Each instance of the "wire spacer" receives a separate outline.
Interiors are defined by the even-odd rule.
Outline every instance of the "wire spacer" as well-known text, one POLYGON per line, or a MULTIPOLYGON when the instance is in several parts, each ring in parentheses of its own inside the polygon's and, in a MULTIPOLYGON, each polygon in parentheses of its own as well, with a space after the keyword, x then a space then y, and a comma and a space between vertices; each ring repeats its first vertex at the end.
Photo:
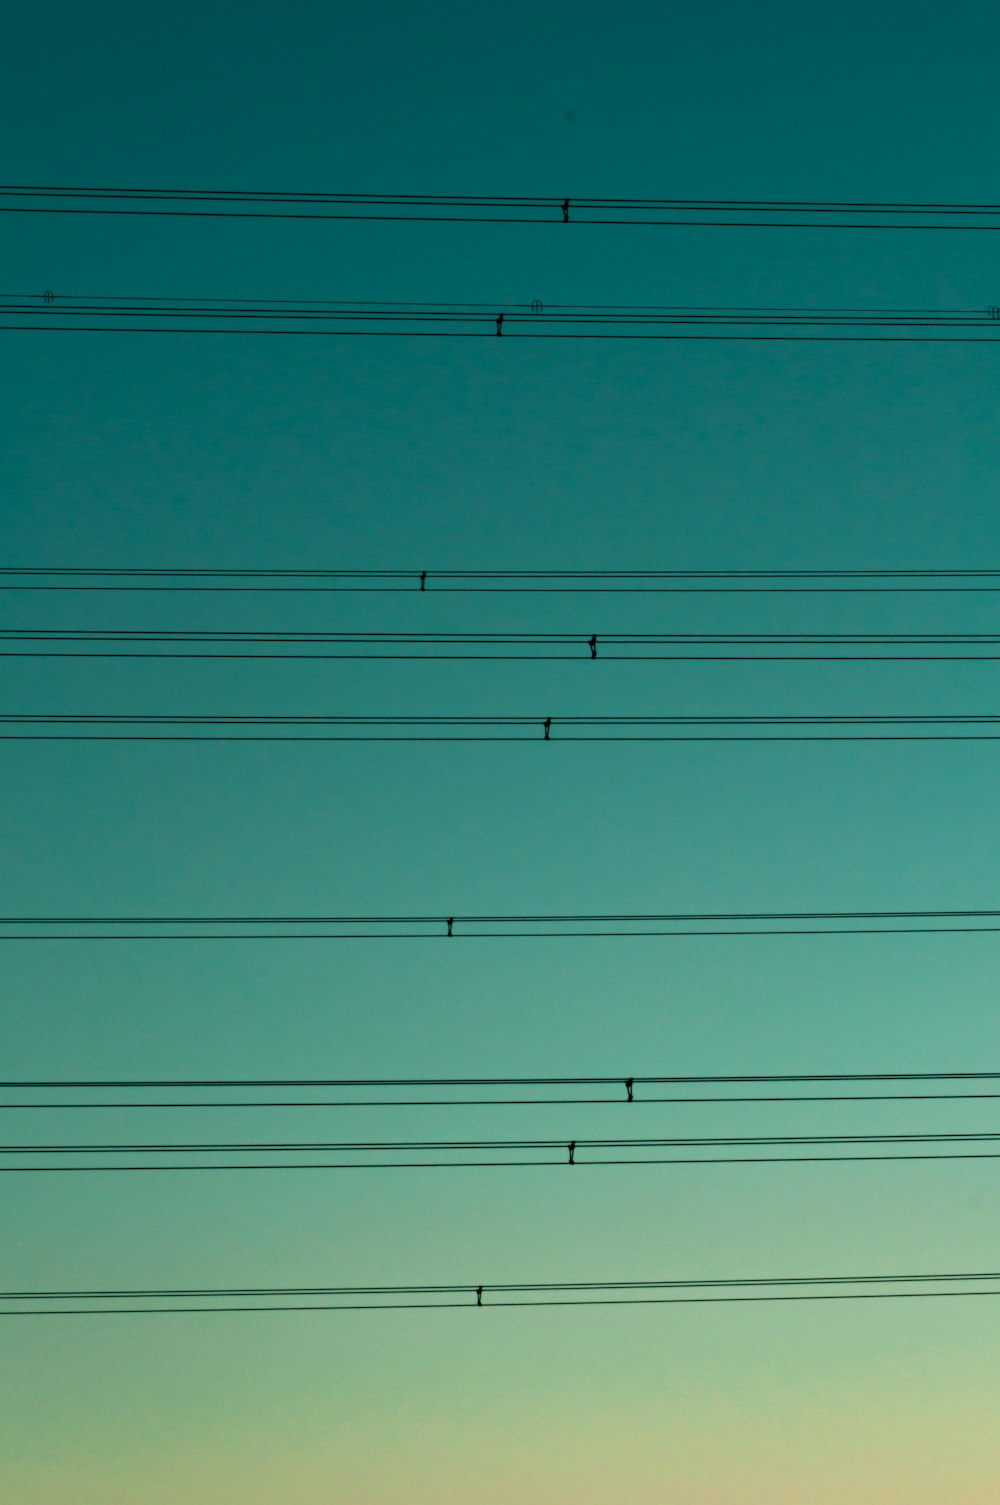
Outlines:
POLYGON ((447 936, 451 937, 453 934, 454 917, 449 917, 447 920, 447 936))
POLYGON ((568 1163, 572 1165, 576 1164, 575 1160, 576 1140, 570 1142, 568 1146, 568 1155, 569 1153, 568 1163))
POLYGON ((479 1285, 476 1289, 476 1303, 477 1307, 481 1307, 482 1305, 483 1286, 479 1285))
POLYGON ((630 1103, 634 1101, 633 1092, 634 1078, 630 1077, 624 1080, 624 1083, 627 1094, 627 1101, 630 1103))
POLYGON ((543 740, 550 740, 550 734, 552 722, 551 716, 545 718, 543 725, 544 729, 544 736, 543 740))

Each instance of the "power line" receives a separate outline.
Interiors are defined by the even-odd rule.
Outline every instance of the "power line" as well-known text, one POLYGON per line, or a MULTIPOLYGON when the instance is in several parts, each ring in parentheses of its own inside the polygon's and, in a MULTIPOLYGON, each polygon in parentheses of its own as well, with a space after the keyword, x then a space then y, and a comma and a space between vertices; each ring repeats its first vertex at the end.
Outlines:
POLYGON ((815 340, 962 343, 997 343, 1000 314, 995 305, 965 310, 825 308, 553 304, 508 302, 484 303, 244 299, 58 294, 50 290, 30 295, 0 295, 0 330, 29 332, 186 333, 368 337, 662 340, 815 340))
POLYGON ((630 1099, 618 1097, 484 1098, 332 1100, 292 1099, 281 1100, 259 1099, 222 1100, 140 1101, 129 1100, 52 1102, 38 1101, 0 1103, 0 1111, 23 1110, 43 1111, 58 1110, 150 1110, 203 1109, 413 1108, 520 1106, 647 1106, 661 1104, 675 1105, 825 1103, 998 1100, 1000 1093, 982 1092, 949 1092, 945 1093, 778 1094, 766 1095, 661 1096, 647 1095, 630 1099))
POLYGON ((939 910, 859 910, 800 912, 742 912, 510 915, 310 915, 205 916, 175 915, 10 915, 0 916, 0 941, 279 940, 494 939, 707 936, 996 933, 1000 925, 1000 909, 945 909, 939 910), (74 927, 69 931, 54 932, 54 926, 74 927), (10 927, 32 927, 11 932, 10 927))
POLYGON ((401 631, 393 632, 238 629, 126 629, 0 628, 0 658, 87 658, 305 660, 379 660, 596 661, 839 661, 997 661, 1000 653, 983 651, 1000 647, 1000 633, 990 632, 771 632, 537 632, 401 631))
POLYGON ((292 1171, 307 1170, 526 1169, 660 1165, 715 1165, 915 1161, 1000 1160, 1000 1150, 978 1148, 1000 1142, 1000 1133, 984 1132, 689 1137, 459 1140, 413 1140, 374 1142, 249 1142, 97 1143, 0 1145, 0 1157, 50 1159, 115 1157, 114 1161, 82 1164, 0 1164, 0 1174, 4 1174, 292 1171), (146 1157, 208 1155, 214 1157, 268 1156, 266 1161, 240 1159, 199 1162, 122 1164, 119 1156, 146 1157), (315 1160, 325 1154, 351 1157, 332 1161, 315 1160), (777 1154, 778 1150, 808 1150, 807 1154, 777 1154), (759 1156, 733 1152, 760 1149, 759 1156), (393 1157, 373 1161, 372 1154, 393 1157), (309 1156, 304 1160, 291 1160, 289 1156, 309 1156), (666 1149, 666 1155, 647 1152, 666 1149), (871 1148, 878 1153, 858 1153, 871 1148))
POLYGON ((326 1077, 266 1078, 176 1078, 24 1079, 0 1081, 0 1089, 85 1089, 90 1090, 142 1088, 328 1088, 366 1090, 389 1088, 451 1088, 612 1085, 695 1085, 982 1081, 1000 1080, 1000 1071, 936 1071, 904 1072, 870 1072, 770 1074, 709 1074, 654 1076, 543 1076, 392 1078, 330 1078, 326 1077))
POLYGON ((856 1300, 1000 1295, 1000 1289, 988 1284, 1000 1280, 998 1272, 948 1272, 927 1274, 859 1275, 685 1279, 681 1280, 451 1284, 361 1287, 351 1286, 142 1288, 127 1290, 37 1290, 0 1292, 2 1316, 180 1314, 265 1311, 378 1310, 587 1305, 687 1304, 825 1300, 856 1300), (267 1305, 219 1306, 217 1302, 249 1299, 267 1305), (85 1302, 91 1305, 66 1309, 52 1306, 52 1302, 85 1302), (157 1306, 126 1307, 121 1302, 154 1301, 157 1306), (198 1301, 198 1306, 178 1306, 178 1302, 198 1301))
POLYGON ((555 333, 593 328, 610 332, 647 329, 786 327, 865 329, 991 329, 1000 317, 991 306, 959 309, 923 309, 653 305, 529 304, 500 300, 484 303, 285 299, 254 299, 57 294, 50 290, 26 295, 0 294, 0 314, 19 320, 44 315, 46 327, 59 319, 93 317, 117 322, 153 319, 168 328, 179 319, 222 319, 231 328, 320 325, 327 330, 357 330, 388 326, 404 332, 478 332, 505 338, 514 330, 555 333))
POLYGON ((831 1103, 996 1100, 1000 1093, 984 1091, 906 1092, 778 1092, 773 1088, 899 1084, 911 1086, 1000 1082, 1000 1072, 888 1073, 836 1073, 746 1077, 732 1076, 656 1077, 533 1077, 478 1079, 186 1079, 24 1080, 0 1082, 0 1091, 54 1091, 123 1092, 145 1089, 198 1091, 335 1090, 369 1094, 335 1099, 190 1098, 185 1100, 137 1100, 125 1097, 109 1100, 36 1100, 0 1102, 0 1111, 208 1109, 417 1108, 519 1106, 618 1106, 807 1103, 831 1103), (560 1096, 473 1097, 427 1096, 440 1090, 482 1093, 483 1089, 511 1088, 523 1093, 533 1088, 559 1089, 560 1096), (666 1085, 676 1088, 697 1086, 714 1088, 712 1095, 661 1095, 648 1089, 666 1085), (717 1089, 737 1085, 772 1088, 771 1093, 720 1093, 717 1089), (404 1098, 376 1095, 407 1089, 422 1095, 404 1098), (592 1088, 589 1096, 567 1096, 568 1091, 592 1088), (614 1095, 594 1096, 594 1090, 614 1088, 614 1095))
POLYGON ((1000 570, 769 570, 591 571, 337 570, 331 569, 289 570, 0 567, 0 591, 63 592, 361 593, 564 594, 652 593, 657 594, 822 593, 994 593, 1000 590, 1000 570))
POLYGON ((28 714, 0 714, 0 727, 29 728, 17 731, 0 730, 0 741, 92 742, 405 743, 533 743, 881 742, 1000 741, 1000 714, 765 716, 567 716, 545 715, 477 716, 324 716, 28 714), (94 732, 83 728, 110 728, 94 732))
POLYGON ((569 197, 565 196, 342 193, 291 191, 257 191, 49 185, 1 185, 2 212, 13 213, 296 220, 524 224, 583 224, 617 226, 872 230, 990 230, 1000 228, 1000 206, 988 203, 939 203, 776 199, 569 197))

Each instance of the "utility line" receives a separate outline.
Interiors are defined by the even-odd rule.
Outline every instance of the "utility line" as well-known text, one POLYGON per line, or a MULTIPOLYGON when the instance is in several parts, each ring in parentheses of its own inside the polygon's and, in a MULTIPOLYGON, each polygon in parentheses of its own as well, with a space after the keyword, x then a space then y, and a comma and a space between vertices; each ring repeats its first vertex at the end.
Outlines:
POLYGON ((699 307, 619 305, 548 305, 498 301, 492 306, 482 304, 337 301, 168 298, 58 294, 51 289, 31 295, 0 295, 0 329, 33 332, 202 333, 377 337, 701 340, 708 339, 886 341, 954 343, 1000 342, 1000 308, 994 304, 965 310, 913 309, 699 307))
POLYGON ((812 912, 743 912, 511 915, 415 915, 379 916, 339 915, 231 916, 149 915, 0 915, 0 942, 66 940, 93 941, 156 940, 280 940, 493 939, 704 936, 996 933, 1000 928, 1000 909, 944 909, 940 910, 856 910, 812 912), (73 927, 66 931, 54 931, 55 926, 73 927))
POLYGON ((3 1316, 183 1314, 266 1311, 377 1310, 549 1306, 730 1303, 817 1300, 857 1300, 1000 1295, 998 1272, 946 1272, 927 1274, 858 1275, 684 1279, 680 1280, 450 1284, 358 1287, 310 1286, 37 1290, 0 1292, 3 1316), (89 1302, 72 1308, 54 1307, 53 1302, 89 1302), (156 1306, 128 1307, 121 1302, 157 1302, 156 1306), (224 1301, 253 1301, 256 1305, 217 1305, 224 1301), (178 1306, 178 1302, 198 1301, 198 1306, 178 1306))
POLYGON ((656 594, 825 593, 994 593, 1000 590, 1000 570, 758 570, 598 571, 298 570, 1 567, 0 591, 71 592, 356 593, 568 594, 651 593, 656 594))
POLYGON ((957 309, 807 308, 800 307, 607 305, 522 303, 500 300, 490 303, 294 300, 73 295, 48 291, 25 295, 0 294, 0 314, 17 319, 43 314, 47 325, 61 318, 96 317, 124 322, 149 317, 167 325, 179 319, 221 319, 238 328, 250 324, 318 324, 334 329, 390 325, 419 331, 460 328, 506 337, 513 327, 538 331, 594 329, 790 327, 868 329, 935 329, 995 327, 1000 317, 992 306, 957 309))
POLYGON ((54 1102, 38 1101, 0 1103, 0 1111, 11 1110, 87 1110, 210 1109, 406 1108, 521 1106, 609 1106, 669 1104, 674 1105, 825 1103, 998 1100, 1000 1092, 911 1093, 798 1094, 687 1096, 596 1097, 429 1099, 347 1099, 327 1100, 297 1099, 275 1100, 267 1099, 152 1101, 123 1100, 54 1102))
POLYGON ((314 1077, 280 1078, 174 1078, 24 1079, 0 1081, 0 1089, 71 1089, 82 1090, 174 1088, 212 1089, 323 1088, 362 1090, 409 1088, 452 1088, 556 1086, 692 1085, 850 1083, 979 1081, 1000 1081, 1000 1071, 937 1071, 903 1072, 875 1072, 768 1074, 713 1074, 650 1076, 560 1076, 388 1078, 371 1079, 314 1077))
POLYGON ((285 1108, 343 1108, 529 1106, 645 1106, 663 1103, 677 1105, 931 1101, 995 1100, 1000 1093, 983 1091, 807 1093, 784 1092, 665 1096, 647 1090, 658 1086, 718 1088, 739 1085, 761 1087, 875 1085, 983 1084, 1000 1081, 1000 1072, 895 1072, 891 1073, 835 1073, 768 1076, 616 1077, 533 1077, 474 1079, 450 1078, 411 1079, 178 1079, 30 1080, 0 1081, 0 1091, 50 1090, 62 1091, 121 1092, 145 1089, 206 1091, 331 1090, 369 1093, 368 1098, 306 1099, 225 1098, 142 1101, 132 1099, 56 1101, 40 1100, 0 1102, 0 1111, 13 1110, 285 1108), (427 1097, 428 1092, 512 1088, 522 1092, 539 1087, 563 1091, 561 1096, 476 1097, 427 1097), (615 1088, 614 1096, 566 1096, 567 1090, 615 1088), (421 1092, 423 1096, 400 1099, 369 1095, 405 1089, 421 1092))
POLYGON ((683 1137, 448 1140, 412 1140, 361 1142, 314 1141, 54 1143, 0 1144, 0 1158, 20 1158, 115 1157, 115 1161, 86 1165, 0 1165, 0 1174, 61 1171, 228 1170, 305 1169, 531 1168, 668 1164, 727 1164, 834 1160, 1000 1159, 1000 1132, 946 1132, 683 1137), (268 1162, 195 1164, 190 1161, 164 1166, 118 1164, 118 1156, 146 1157, 229 1156, 268 1156, 268 1162), (649 1151, 712 1151, 695 1157, 651 1154, 649 1151), (315 1162, 312 1157, 327 1154, 351 1157, 345 1162, 315 1162), (804 1157, 773 1155, 775 1149, 816 1151, 804 1157), (749 1158, 731 1153, 752 1148, 765 1153, 749 1158), (393 1157, 379 1162, 354 1158, 374 1155, 393 1157), (872 1156, 855 1152, 871 1147, 883 1152, 872 1156), (943 1153, 928 1154, 928 1146, 944 1146, 943 1153), (288 1156, 310 1156, 306 1162, 287 1160, 288 1156), (399 1156, 420 1156, 419 1161, 399 1160, 399 1156), (989 1153, 978 1152, 980 1146, 993 1146, 989 1153), (832 1149, 848 1153, 824 1154, 832 1149))
POLYGON ((747 310, 712 313, 689 310, 674 313, 518 312, 521 306, 498 306, 486 313, 472 306, 460 313, 445 305, 433 310, 392 309, 388 306, 353 307, 348 313, 320 304, 286 307, 216 304, 142 303, 136 298, 125 304, 57 299, 55 293, 39 293, 34 301, 0 302, 1 330, 34 333, 140 334, 223 334, 368 339, 627 340, 823 340, 846 343, 871 342, 980 345, 1000 342, 998 318, 989 308, 951 316, 929 310, 923 315, 894 316, 875 312, 798 312, 794 310, 747 310))
POLYGON ((1000 714, 772 716, 491 716, 323 716, 28 714, 0 714, 0 742, 34 741, 69 742, 427 743, 436 742, 465 743, 557 742, 565 743, 848 742, 1000 741, 1000 714))
POLYGON ((737 228, 876 230, 987 230, 1000 228, 1000 206, 988 203, 941 203, 778 199, 663 198, 494 195, 345 193, 18 184, 0 186, 0 209, 6 213, 171 216, 248 219, 401 221, 450 223, 571 224, 737 228))
POLYGON ((368 631, 1 628, 0 658, 109 658, 234 660, 384 660, 587 661, 819 661, 878 662, 997 661, 1000 652, 983 651, 1000 648, 1000 632, 891 633, 887 632, 575 632, 372 632, 368 631))

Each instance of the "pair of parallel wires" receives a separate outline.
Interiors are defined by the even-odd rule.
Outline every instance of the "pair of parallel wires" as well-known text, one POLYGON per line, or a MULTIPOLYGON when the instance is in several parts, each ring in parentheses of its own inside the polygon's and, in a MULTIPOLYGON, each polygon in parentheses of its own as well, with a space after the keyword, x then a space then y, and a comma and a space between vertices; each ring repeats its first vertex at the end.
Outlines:
POLYGON ((221 1313, 471 1309, 500 1307, 644 1305, 937 1298, 1000 1295, 1000 1271, 967 1271, 914 1274, 752 1277, 632 1281, 582 1281, 380 1286, 247 1286, 134 1289, 21 1290, 0 1292, 0 1316, 208 1315, 221 1313))
POLYGON ((805 341, 972 344, 1000 342, 1000 306, 948 309, 626 305, 506 303, 310 300, 189 296, 58 294, 52 289, 28 294, 0 293, 0 331, 53 332, 379 338, 660 341, 805 341))
POLYGON ((989 232, 1000 229, 1000 204, 982 202, 877 201, 571 196, 564 192, 547 195, 398 193, 220 189, 143 186, 0 184, 0 213, 341 221, 569 225, 741 229, 989 232))

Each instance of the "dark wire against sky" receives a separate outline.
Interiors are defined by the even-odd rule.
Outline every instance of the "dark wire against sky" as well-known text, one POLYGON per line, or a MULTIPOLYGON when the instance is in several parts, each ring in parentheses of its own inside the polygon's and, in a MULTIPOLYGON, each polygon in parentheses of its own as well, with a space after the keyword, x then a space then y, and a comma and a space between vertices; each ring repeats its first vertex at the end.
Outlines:
POLYGON ((609 1305, 915 1298, 1000 1295, 994 1284, 1000 1277, 995 1271, 952 1271, 926 1274, 850 1275, 600 1281, 360 1286, 300 1286, 37 1290, 0 1291, 0 1316, 183 1314, 207 1314, 229 1312, 410 1309, 609 1305), (155 1301, 157 1306, 127 1307, 121 1302, 155 1301), (86 1302, 88 1306, 67 1308, 53 1305, 65 1301, 86 1302), (220 1306, 218 1302, 241 1300, 259 1304, 220 1306), (198 1301, 198 1306, 178 1306, 178 1302, 198 1301))
POLYGON ((606 570, 435 570, 128 568, 0 566, 0 590, 30 592, 208 592, 226 593, 303 592, 514 594, 730 594, 753 593, 801 594, 1000 593, 1000 570, 981 569, 735 570, 606 570))
POLYGON ((938 909, 928 910, 753 911, 585 914, 484 914, 367 916, 361 915, 0 915, 0 943, 25 941, 266 940, 514 939, 545 938, 577 939, 603 937, 637 939, 647 937, 885 934, 985 934, 1000 931, 999 909, 938 909), (56 926, 72 926, 70 931, 55 931, 56 926), (194 932, 180 929, 196 925, 194 932))
POLYGON ((400 221, 446 223, 552 224, 750 229, 960 231, 1000 229, 1000 206, 989 203, 854 201, 790 199, 624 198, 570 196, 482 195, 420 193, 259 191, 21 184, 0 186, 0 212, 15 214, 51 214, 258 219, 400 221))
POLYGON ((960 309, 906 308, 842 308, 557 304, 508 302, 482 303, 213 298, 122 295, 71 295, 51 288, 30 294, 0 294, 0 329, 46 332, 186 333, 457 338, 507 338, 541 340, 814 340, 953 343, 995 343, 1000 341, 1000 305, 960 309))

